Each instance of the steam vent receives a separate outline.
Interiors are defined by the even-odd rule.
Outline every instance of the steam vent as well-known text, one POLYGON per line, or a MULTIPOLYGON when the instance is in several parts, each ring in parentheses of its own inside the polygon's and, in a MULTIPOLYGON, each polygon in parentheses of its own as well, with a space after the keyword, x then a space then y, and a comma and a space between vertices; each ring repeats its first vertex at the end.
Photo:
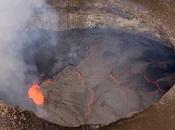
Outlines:
POLYGON ((2 20, 0 23, 0 39, 1 39, 0 52, 0 129, 5 130, 71 130, 175 130, 175 88, 173 87, 175 83, 175 53, 174 49, 175 41, 175 2, 172 0, 153 0, 149 1, 143 0, 111 0, 107 1, 103 0, 47 0, 18 0, 14 1, 8 0, 3 0, 0 3, 0 17, 2 20))

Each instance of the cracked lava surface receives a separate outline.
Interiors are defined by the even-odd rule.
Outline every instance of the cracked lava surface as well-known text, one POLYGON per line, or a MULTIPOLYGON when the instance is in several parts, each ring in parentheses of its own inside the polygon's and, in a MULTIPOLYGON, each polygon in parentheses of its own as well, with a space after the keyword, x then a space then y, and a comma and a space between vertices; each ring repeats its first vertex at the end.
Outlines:
POLYGON ((45 75, 40 84, 40 88, 44 96, 44 102, 41 108, 39 105, 37 111, 44 111, 45 114, 37 114, 41 117, 49 121, 66 126, 77 126, 85 124, 108 124, 119 119, 129 117, 138 112, 142 111, 160 98, 171 86, 174 82, 174 68, 171 67, 175 64, 175 58, 173 50, 169 48, 160 40, 151 36, 145 36, 145 34, 135 34, 106 29, 96 29, 90 29, 74 30, 62 33, 59 37, 58 45, 52 47, 47 47, 50 45, 41 46, 40 52, 34 53, 33 57, 40 75, 45 75), (55 63, 51 65, 48 59, 50 58, 54 59, 55 63), (47 66, 52 69, 46 71, 47 66), (53 51, 47 52, 49 48, 53 51), (158 63, 163 63, 163 65, 158 65, 158 63))

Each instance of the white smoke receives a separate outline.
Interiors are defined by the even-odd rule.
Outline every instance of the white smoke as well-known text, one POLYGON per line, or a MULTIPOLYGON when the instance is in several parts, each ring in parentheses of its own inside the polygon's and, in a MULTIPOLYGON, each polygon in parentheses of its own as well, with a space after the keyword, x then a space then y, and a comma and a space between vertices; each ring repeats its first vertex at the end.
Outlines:
MULTIPOLYGON (((21 49, 26 46, 25 43, 31 43, 27 41, 32 41, 33 39, 32 37, 28 37, 27 33, 24 33, 28 31, 26 30, 32 29, 36 29, 40 25, 48 29, 51 29, 56 28, 56 16, 54 12, 48 4, 43 0, 0 0, 0 100, 2 99, 6 99, 11 102, 13 102, 16 104, 23 104, 24 96, 24 91, 27 87, 25 81, 25 73, 28 69, 29 66, 25 64, 23 60, 22 61, 22 56, 21 49)), ((55 40, 51 40, 51 44, 54 44, 55 40)), ((36 39, 36 35, 34 39, 36 39)))

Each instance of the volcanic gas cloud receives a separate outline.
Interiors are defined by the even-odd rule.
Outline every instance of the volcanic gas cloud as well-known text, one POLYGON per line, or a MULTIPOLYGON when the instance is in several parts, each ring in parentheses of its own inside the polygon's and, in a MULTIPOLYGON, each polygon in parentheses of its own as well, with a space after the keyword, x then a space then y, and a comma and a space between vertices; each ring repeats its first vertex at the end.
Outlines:
MULTIPOLYGON (((44 0, 17 0, 13 1, 9 0, 0 0, 0 20, 1 18, 0 27, 0 82, 0 99, 5 101, 13 105, 19 105, 24 107, 28 109, 33 109, 31 104, 28 101, 28 95, 26 94, 28 90, 28 86, 34 81, 38 80, 38 76, 35 72, 35 74, 27 73, 30 71, 36 71, 36 66, 31 65, 24 61, 23 53, 23 49, 30 44, 36 43, 37 39, 40 39, 41 35, 40 33, 36 33, 33 35, 28 35, 31 30, 36 30, 43 25, 44 28, 51 29, 56 29, 57 23, 55 12, 53 10, 44 0)), ((48 42, 53 45, 58 40, 55 40, 55 36, 51 34, 47 34, 50 38, 48 42)), ((32 87, 32 96, 36 95, 40 91, 38 91, 37 87, 32 87)), ((39 49, 36 47, 31 50, 31 54, 32 53, 39 49)), ((38 97, 41 98, 41 96, 38 97)))

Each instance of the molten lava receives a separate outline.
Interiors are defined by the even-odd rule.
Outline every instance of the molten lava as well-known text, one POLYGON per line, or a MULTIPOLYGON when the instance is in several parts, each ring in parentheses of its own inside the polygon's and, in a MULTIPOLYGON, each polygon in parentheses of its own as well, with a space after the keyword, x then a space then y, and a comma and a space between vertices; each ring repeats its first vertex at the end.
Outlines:
POLYGON ((111 72, 110 76, 114 81, 116 84, 118 82, 118 78, 113 74, 111 72))
POLYGON ((43 105, 44 101, 44 96, 41 90, 40 91, 40 86, 36 84, 34 84, 29 88, 28 93, 28 97, 31 98, 36 105, 43 105))
MULTIPOLYGON (((87 121, 88 119, 88 118, 92 110, 92 107, 94 102, 95 94, 93 90, 94 89, 88 88, 87 88, 90 92, 91 93, 91 97, 87 105, 88 109, 86 113, 85 112, 85 117, 87 121)), ((75 71, 77 74, 81 82, 81 84, 84 88, 85 86, 85 79, 83 74, 76 68, 75 71)))
POLYGON ((75 71, 77 74, 81 82, 81 85, 84 86, 85 84, 84 76, 76 67, 75 71))

